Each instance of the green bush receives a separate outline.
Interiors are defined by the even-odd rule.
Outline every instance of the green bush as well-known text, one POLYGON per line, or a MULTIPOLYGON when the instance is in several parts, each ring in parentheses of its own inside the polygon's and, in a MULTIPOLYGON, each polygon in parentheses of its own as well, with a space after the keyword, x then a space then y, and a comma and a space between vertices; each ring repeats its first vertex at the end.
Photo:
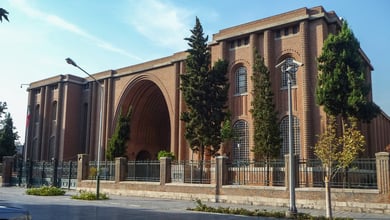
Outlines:
MULTIPOLYGON (((96 193, 80 190, 79 194, 71 196, 72 199, 87 200, 97 200, 96 195, 96 193)), ((99 193, 99 200, 106 200, 110 198, 104 193, 99 193)))
POLYGON ((28 195, 45 196, 55 196, 64 195, 65 193, 65 191, 59 188, 51 186, 42 186, 44 187, 36 188, 31 188, 26 190, 26 194, 28 195))
POLYGON ((167 152, 169 151, 161 150, 163 151, 159 151, 157 157, 157 158, 159 161, 161 157, 169 157, 173 160, 175 160, 175 155, 171 152, 167 152))

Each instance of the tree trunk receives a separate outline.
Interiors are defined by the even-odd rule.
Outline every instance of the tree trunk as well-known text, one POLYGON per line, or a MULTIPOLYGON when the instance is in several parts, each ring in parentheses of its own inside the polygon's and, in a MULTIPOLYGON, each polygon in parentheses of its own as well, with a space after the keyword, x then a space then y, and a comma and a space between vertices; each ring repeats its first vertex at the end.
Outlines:
POLYGON ((329 177, 327 176, 325 176, 325 181, 324 179, 325 185, 325 192, 326 196, 325 200, 326 204, 326 216, 328 219, 332 219, 332 215, 331 198, 331 188, 329 184, 330 180, 329 182, 329 177))

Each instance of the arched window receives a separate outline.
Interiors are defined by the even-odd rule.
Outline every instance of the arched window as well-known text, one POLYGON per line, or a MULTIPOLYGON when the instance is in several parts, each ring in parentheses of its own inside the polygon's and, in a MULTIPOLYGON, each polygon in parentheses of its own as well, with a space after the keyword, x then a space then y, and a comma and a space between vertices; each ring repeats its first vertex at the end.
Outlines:
POLYGON ((233 126, 233 130, 235 137, 233 142, 232 151, 233 155, 232 156, 232 160, 235 161, 249 161, 249 134, 248 123, 244 120, 237 120, 233 126))
POLYGON ((291 75, 291 86, 296 86, 296 73, 297 69, 295 68, 291 69, 288 73, 286 70, 291 63, 292 63, 293 59, 292 57, 288 57, 284 59, 286 61, 281 67, 281 87, 283 88, 287 88, 288 86, 288 74, 289 74, 291 75))
MULTIPOLYGON (((282 145, 281 154, 282 158, 287 154, 289 153, 289 117, 287 116, 282 119, 282 120, 280 124, 280 132, 282 140, 282 145)), ((293 134, 292 147, 293 145, 295 155, 299 155, 300 153, 300 133, 299 120, 297 117, 293 116, 292 121, 292 128, 293 134)))
POLYGON ((242 66, 238 68, 235 73, 235 93, 236 95, 240 95, 246 93, 247 93, 247 71, 246 67, 242 66))

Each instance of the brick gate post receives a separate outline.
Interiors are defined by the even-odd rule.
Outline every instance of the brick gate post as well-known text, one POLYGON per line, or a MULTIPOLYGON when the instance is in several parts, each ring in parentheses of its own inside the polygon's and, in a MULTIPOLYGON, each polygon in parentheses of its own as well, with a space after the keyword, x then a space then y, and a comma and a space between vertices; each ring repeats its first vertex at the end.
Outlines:
POLYGON ((126 179, 127 171, 127 159, 124 157, 117 157, 119 158, 115 158, 115 182, 117 183, 126 179))
POLYGON ((89 156, 86 154, 78 154, 78 158, 77 175, 77 182, 82 182, 80 181, 88 179, 88 175, 89 169, 88 171, 89 165, 89 156))
POLYGON ((160 160, 160 185, 164 185, 171 182, 171 158, 169 157, 161 157, 160 160))
POLYGON ((380 194, 386 194, 390 192, 390 159, 389 155, 390 155, 388 152, 380 152, 375 154, 376 158, 377 182, 378 189, 380 194))

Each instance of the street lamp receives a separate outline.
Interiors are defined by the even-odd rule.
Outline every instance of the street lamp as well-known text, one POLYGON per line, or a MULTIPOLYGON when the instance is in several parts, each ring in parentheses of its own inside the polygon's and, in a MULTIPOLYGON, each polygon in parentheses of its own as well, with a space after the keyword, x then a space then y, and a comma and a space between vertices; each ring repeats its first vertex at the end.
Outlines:
POLYGON ((100 88, 100 111, 99 124, 98 143, 97 168, 96 179, 97 182, 96 187, 96 197, 97 201, 99 199, 100 181, 100 157, 102 145, 102 131, 103 113, 104 93, 104 89, 103 84, 102 84, 93 76, 80 67, 70 58, 65 59, 67 63, 76 67, 93 79, 99 86, 100 88))
POLYGON ((292 117, 292 97, 291 90, 292 78, 292 74, 297 72, 299 66, 303 66, 303 64, 291 58, 287 58, 275 66, 277 68, 281 67, 281 71, 287 74, 288 79, 287 84, 288 82, 288 112, 289 122, 288 126, 289 132, 288 139, 289 155, 289 185, 290 201, 289 214, 294 216, 297 212, 295 201, 295 160, 293 144, 293 140, 292 117))

